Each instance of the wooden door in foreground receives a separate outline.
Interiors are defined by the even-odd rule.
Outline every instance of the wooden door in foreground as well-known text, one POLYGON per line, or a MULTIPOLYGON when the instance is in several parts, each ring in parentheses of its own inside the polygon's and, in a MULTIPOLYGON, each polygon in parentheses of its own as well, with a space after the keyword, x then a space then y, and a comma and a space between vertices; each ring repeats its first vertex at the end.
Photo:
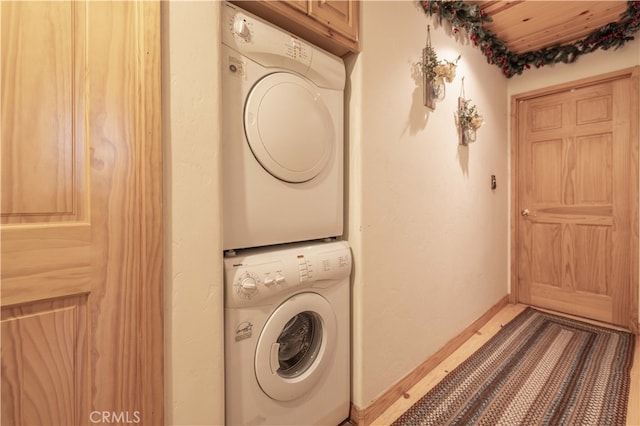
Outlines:
POLYGON ((638 241, 638 96, 637 71, 622 74, 553 92, 522 99, 517 103, 516 191, 517 225, 516 233, 517 293, 520 302, 621 325, 633 329, 637 327, 638 241))
POLYGON ((121 2, 43 1, 39 2, 1 2, 1 148, 2 264, 1 377, 2 381, 1 418, 2 425, 163 424, 162 239, 162 182, 160 106, 160 2, 142 1, 121 2))

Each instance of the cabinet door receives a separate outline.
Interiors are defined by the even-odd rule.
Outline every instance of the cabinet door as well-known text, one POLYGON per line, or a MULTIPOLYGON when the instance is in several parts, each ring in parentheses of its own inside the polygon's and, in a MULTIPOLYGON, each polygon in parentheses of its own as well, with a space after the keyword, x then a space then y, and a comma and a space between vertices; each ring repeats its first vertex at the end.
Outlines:
POLYGON ((1 27, 1 209, 1 376, 2 382, 1 421, 2 425, 122 423, 163 424, 162 334, 162 180, 160 120, 160 2, 43 1, 39 2, 0 2, 1 27))
POLYGON ((358 8, 359 4, 357 0, 342 1, 338 0, 310 0, 308 5, 309 9, 308 13, 313 18, 323 23, 332 29, 348 37, 353 40, 358 40, 358 8))
POLYGON ((281 3, 283 3, 292 8, 300 11, 306 14, 308 11, 308 1, 306 0, 285 0, 281 3))

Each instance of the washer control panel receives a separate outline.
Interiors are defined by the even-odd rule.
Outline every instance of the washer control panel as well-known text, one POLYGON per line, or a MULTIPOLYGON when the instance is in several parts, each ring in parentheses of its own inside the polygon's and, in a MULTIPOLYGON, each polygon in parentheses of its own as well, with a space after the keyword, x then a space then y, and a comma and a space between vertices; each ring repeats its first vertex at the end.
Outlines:
POLYGON ((240 265, 236 272, 233 284, 237 297, 245 299, 250 299, 258 294, 261 288, 269 288, 273 286, 281 286, 286 284, 284 266, 282 262, 277 261, 264 264, 252 265, 248 266, 240 265))
POLYGON ((346 242, 325 242, 288 245, 275 248, 248 249, 226 256, 224 260, 225 268, 225 302, 227 307, 237 307, 261 304, 276 295, 286 292, 292 292, 304 285, 309 286, 318 281, 327 280, 339 280, 348 277, 351 271, 351 257, 350 250, 346 242))

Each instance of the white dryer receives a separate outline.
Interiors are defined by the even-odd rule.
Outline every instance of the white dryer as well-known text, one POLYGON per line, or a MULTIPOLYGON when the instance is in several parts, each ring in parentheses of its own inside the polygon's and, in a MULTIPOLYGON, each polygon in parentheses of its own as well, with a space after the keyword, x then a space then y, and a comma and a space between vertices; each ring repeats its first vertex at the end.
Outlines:
POLYGON ((349 277, 351 269, 351 254, 346 242, 288 244, 277 247, 241 250, 234 256, 225 258, 225 407, 227 425, 336 425, 348 418, 350 406, 350 352, 349 277))
POLYGON ((222 133, 223 203, 223 245, 225 250, 341 236, 343 229, 343 109, 345 69, 343 60, 301 40, 231 4, 225 2, 222 13, 222 133))

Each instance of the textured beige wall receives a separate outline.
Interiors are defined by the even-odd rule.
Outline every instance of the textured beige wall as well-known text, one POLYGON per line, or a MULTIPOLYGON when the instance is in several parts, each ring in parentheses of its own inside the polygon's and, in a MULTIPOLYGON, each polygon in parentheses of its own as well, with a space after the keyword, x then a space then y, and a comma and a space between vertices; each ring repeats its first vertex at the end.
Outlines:
POLYGON ((166 222, 165 261, 166 268, 165 281, 165 422, 169 425, 222 425, 224 421, 223 318, 223 299, 220 219, 219 130, 219 84, 220 1, 196 2, 172 1, 162 3, 163 61, 163 114, 165 149, 165 218, 166 222))
POLYGON ((362 24, 361 30, 362 52, 347 62, 350 73, 348 117, 349 198, 348 237, 354 251, 353 306, 353 370, 352 401, 358 408, 364 408, 445 344, 507 294, 508 265, 507 84, 498 67, 488 65, 479 51, 462 40, 458 42, 439 25, 426 16, 413 1, 361 2, 362 24), (430 23, 432 43, 441 59, 452 59, 461 54, 457 78, 446 87, 446 98, 430 113, 422 104, 422 90, 413 73, 413 64, 420 60, 430 23), (477 142, 467 147, 459 146, 454 117, 463 76, 466 98, 472 98, 487 121, 478 133, 477 142), (493 173, 497 176, 498 190, 490 190, 490 177, 493 173))

